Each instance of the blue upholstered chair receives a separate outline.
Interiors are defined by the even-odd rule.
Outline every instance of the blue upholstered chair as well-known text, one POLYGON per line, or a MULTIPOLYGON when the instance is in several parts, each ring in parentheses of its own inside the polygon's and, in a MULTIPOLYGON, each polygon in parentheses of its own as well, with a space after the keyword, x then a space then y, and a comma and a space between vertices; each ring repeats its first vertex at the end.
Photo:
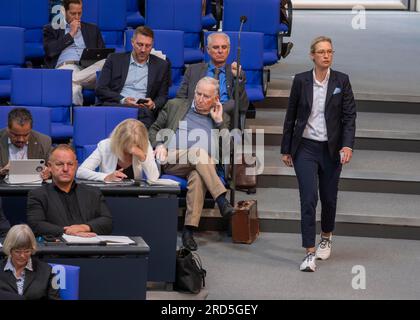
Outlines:
POLYGON ((88 108, 84 107, 74 107, 74 133, 73 142, 79 163, 82 163, 96 148, 98 142, 108 137, 114 128, 121 122, 126 119, 131 118, 137 119, 138 110, 136 108, 122 107, 92 107, 88 108))
POLYGON ((280 23, 280 4, 281 0, 224 0, 223 23, 223 31, 238 31, 239 29, 241 16, 247 16, 248 19, 244 26, 243 30, 250 32, 260 32, 264 34, 264 65, 272 65, 276 63, 280 60, 281 46, 284 36, 290 36, 290 31, 287 25, 280 23))
POLYGON ((202 18, 202 25, 203 29, 205 29, 209 30, 215 27, 216 27, 218 21, 217 20, 214 16, 212 12, 212 2, 211 0, 207 0, 206 3, 206 9, 205 14, 202 18))
POLYGON ((139 26, 144 25, 145 21, 144 17, 143 17, 139 11, 137 0, 126 0, 127 2, 127 7, 126 18, 127 26, 130 27, 135 28, 139 26))
MULTIPOLYGON (((46 135, 51 136, 51 109, 46 107, 25 107, 31 113, 33 120, 33 129, 37 131, 46 135)), ((18 106, 0 106, 0 128, 5 128, 8 124, 8 116, 9 112, 18 106)))
POLYGON ((19 67, 23 65, 25 60, 24 51, 24 29, 17 27, 0 27, 0 44, 2 44, 2 47, 0 51, 0 98, 10 98, 11 90, 11 72, 12 68, 19 67))
MULTIPOLYGON (((166 55, 169 60, 171 64, 171 76, 172 84, 169 90, 169 99, 174 98, 182 80, 184 69, 184 49, 183 42, 184 32, 175 30, 154 30, 154 49, 162 51, 166 55)), ((135 30, 126 30, 126 51, 128 52, 132 50, 131 39, 135 30)))
POLYGON ((126 18, 127 10, 127 2, 123 0, 118 1, 114 0, 83 0, 83 10, 82 21, 96 24, 101 31, 105 44, 107 48, 115 48, 117 52, 124 52, 124 32, 127 26, 126 18))
POLYGON ((145 24, 155 30, 177 30, 184 31, 184 59, 186 64, 193 63, 202 61, 204 56, 200 46, 202 26, 201 15, 201 0, 146 0, 146 20, 145 24))
POLYGON ((47 107, 51 108, 51 137, 54 139, 67 139, 73 137, 73 127, 71 123, 72 87, 72 70, 38 69, 15 69, 12 69, 12 81, 11 104, 18 106, 26 106, 47 107))
POLYGON ((61 299, 66 300, 79 300, 79 281, 80 267, 78 266, 55 264, 49 263, 52 268, 52 272, 58 280, 57 283, 60 287, 60 295, 61 299))

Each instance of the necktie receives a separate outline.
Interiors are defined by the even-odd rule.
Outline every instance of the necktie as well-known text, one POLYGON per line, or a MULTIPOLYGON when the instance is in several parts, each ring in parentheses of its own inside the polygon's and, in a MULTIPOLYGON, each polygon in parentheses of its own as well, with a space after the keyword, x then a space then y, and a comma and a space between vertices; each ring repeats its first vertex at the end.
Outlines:
POLYGON ((219 80, 220 69, 219 68, 215 68, 214 73, 214 78, 217 80, 219 80))

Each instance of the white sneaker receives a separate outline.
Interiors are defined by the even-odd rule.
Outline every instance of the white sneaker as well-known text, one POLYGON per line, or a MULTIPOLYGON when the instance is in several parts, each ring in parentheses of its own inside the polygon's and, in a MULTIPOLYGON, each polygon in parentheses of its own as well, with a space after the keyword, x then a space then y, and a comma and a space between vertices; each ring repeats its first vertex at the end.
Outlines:
POLYGON ((330 256, 331 252, 332 240, 331 241, 332 237, 331 235, 327 238, 321 236, 321 239, 317 247, 316 254, 316 258, 322 260, 327 260, 330 256))
POLYGON ((316 268, 316 264, 315 262, 316 258, 314 252, 313 254, 312 252, 307 254, 300 266, 300 271, 309 272, 315 272, 316 268))

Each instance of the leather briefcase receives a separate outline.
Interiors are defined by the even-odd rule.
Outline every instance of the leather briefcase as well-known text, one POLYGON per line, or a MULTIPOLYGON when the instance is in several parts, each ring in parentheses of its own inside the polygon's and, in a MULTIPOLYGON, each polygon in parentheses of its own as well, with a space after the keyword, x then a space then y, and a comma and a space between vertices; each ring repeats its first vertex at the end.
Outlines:
POLYGON ((235 212, 232 218, 232 238, 233 242, 238 243, 243 243, 250 244, 255 241, 259 234, 259 224, 257 206, 257 200, 248 200, 246 201, 239 201, 235 208, 235 212))
POLYGON ((247 174, 247 168, 255 170, 256 168, 256 159, 254 154, 251 156, 255 157, 251 163, 246 163, 245 159, 247 159, 243 153, 242 158, 242 162, 235 164, 236 168, 236 190, 245 191, 249 194, 256 194, 257 178, 255 174, 247 174))

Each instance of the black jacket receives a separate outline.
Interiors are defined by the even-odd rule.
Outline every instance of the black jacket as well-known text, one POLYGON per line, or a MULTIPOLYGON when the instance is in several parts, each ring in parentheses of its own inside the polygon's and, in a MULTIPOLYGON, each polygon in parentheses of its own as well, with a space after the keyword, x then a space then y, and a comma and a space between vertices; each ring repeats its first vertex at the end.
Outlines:
MULTIPOLYGON (((333 159, 337 157, 339 150, 343 147, 349 147, 353 149, 355 134, 356 107, 352 90, 348 75, 331 69, 326 98, 325 107, 325 117, 327 129, 329 153, 333 159)), ((281 153, 295 155, 299 145, 309 117, 311 113, 313 100, 313 70, 295 75, 289 99, 289 103, 284 123, 281 153)))
MULTIPOLYGON (((59 196, 58 192, 53 184, 48 184, 32 190, 28 193, 27 212, 27 222, 37 236, 44 235, 61 236, 64 232, 64 227, 70 225, 67 218, 65 208, 59 196)), ((105 202, 105 200, 100 190, 96 188, 82 184, 78 184, 76 190, 76 195, 83 222, 91 227, 92 232, 104 235, 111 234, 112 230, 112 219, 111 214, 105 202)))
MULTIPOLYGON (((55 68, 59 57, 62 51, 74 43, 74 39, 69 33, 65 34, 65 29, 54 29, 51 24, 46 24, 43 29, 43 40, 45 55, 45 62, 48 68, 55 68)), ((100 31, 96 25, 82 22, 81 25, 81 30, 84 41, 87 48, 106 48, 100 31)))
MULTIPOLYGON (((56 300, 60 299, 59 293, 59 289, 54 289, 52 286, 52 278, 53 280, 52 268, 46 263, 32 256, 32 262, 33 272, 26 270, 25 273, 25 279, 23 293, 23 297, 28 300, 34 300, 47 299, 56 300)), ((18 291, 15 278, 12 272, 8 271, 4 271, 7 261, 5 258, 0 264, 0 293, 9 294, 10 298, 13 294, 18 295, 18 291)))
POLYGON ((2 207, 2 202, 0 197, 0 237, 5 237, 10 228, 10 224, 6 217, 4 215, 2 207))

